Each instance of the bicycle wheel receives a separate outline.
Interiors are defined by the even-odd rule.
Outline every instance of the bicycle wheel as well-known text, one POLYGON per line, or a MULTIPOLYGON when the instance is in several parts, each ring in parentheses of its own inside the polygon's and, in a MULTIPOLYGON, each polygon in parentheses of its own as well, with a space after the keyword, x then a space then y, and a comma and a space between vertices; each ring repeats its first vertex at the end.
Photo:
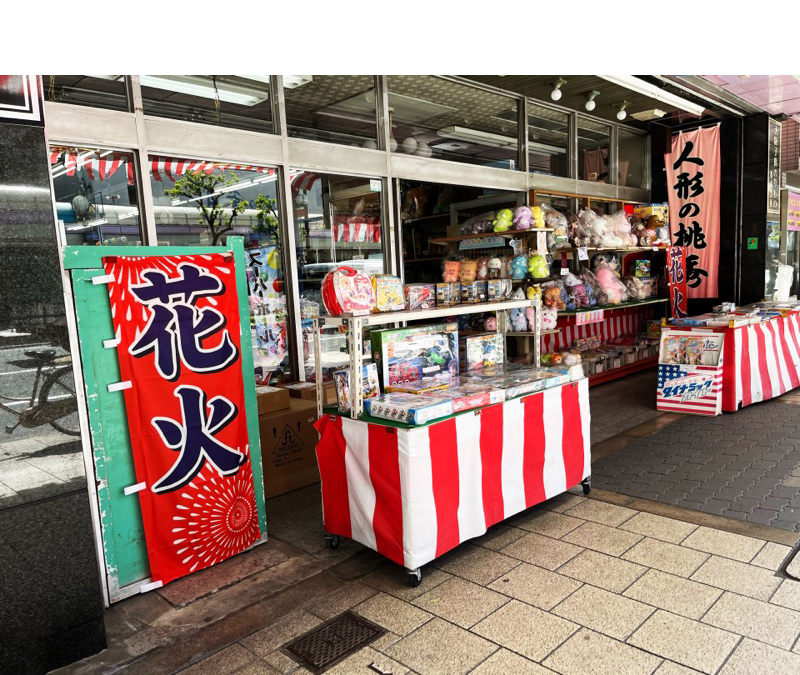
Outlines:
POLYGON ((56 370, 46 376, 42 385, 39 395, 39 403, 42 407, 47 404, 57 407, 57 419, 50 422, 51 427, 62 433, 74 436, 81 436, 80 428, 77 410, 77 400, 74 388, 74 381, 72 367, 68 366, 56 370))

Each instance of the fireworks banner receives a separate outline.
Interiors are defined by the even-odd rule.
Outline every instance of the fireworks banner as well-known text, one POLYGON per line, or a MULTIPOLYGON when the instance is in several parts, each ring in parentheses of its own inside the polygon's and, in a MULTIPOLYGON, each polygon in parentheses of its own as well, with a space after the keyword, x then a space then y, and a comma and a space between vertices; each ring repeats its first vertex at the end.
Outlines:
POLYGON ((241 552, 260 538, 244 401, 244 385, 241 360, 240 325, 233 256, 226 252, 217 254, 165 256, 121 256, 104 258, 121 378, 117 388, 123 390, 137 483, 125 491, 139 494, 152 582, 166 582, 205 568, 241 552))

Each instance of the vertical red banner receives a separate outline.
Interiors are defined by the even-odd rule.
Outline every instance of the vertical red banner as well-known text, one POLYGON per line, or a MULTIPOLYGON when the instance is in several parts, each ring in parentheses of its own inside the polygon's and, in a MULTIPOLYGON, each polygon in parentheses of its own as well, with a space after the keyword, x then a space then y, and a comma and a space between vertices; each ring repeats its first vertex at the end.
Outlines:
POLYGON ((671 241, 673 245, 686 248, 685 267, 689 298, 718 298, 718 276, 720 241, 720 184, 721 174, 720 151, 720 129, 718 124, 712 127, 674 134, 672 138, 671 152, 665 155, 671 241))
POLYGON ((246 423, 240 337, 240 323, 233 257, 225 253, 203 255, 107 257, 102 261, 109 280, 108 286, 125 404, 152 580, 164 583, 212 565, 244 550, 260 538, 246 423))
POLYGON ((687 316, 687 288, 686 265, 685 261, 686 255, 686 249, 679 246, 673 246, 668 249, 668 282, 670 302, 670 310, 672 318, 682 318, 687 316))

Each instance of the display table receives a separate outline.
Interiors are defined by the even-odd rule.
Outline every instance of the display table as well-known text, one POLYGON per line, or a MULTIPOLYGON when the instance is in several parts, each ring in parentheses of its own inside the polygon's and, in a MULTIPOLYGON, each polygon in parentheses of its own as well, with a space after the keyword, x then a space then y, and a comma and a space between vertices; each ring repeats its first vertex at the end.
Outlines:
POLYGON ((488 527, 583 482, 585 491, 589 491, 590 461, 590 419, 588 383, 585 379, 487 407, 459 414, 419 427, 326 414, 315 423, 321 436, 316 450, 321 478, 324 526, 329 534, 344 536, 359 542, 409 569, 413 586, 421 581, 420 567, 467 540, 484 534, 488 527))

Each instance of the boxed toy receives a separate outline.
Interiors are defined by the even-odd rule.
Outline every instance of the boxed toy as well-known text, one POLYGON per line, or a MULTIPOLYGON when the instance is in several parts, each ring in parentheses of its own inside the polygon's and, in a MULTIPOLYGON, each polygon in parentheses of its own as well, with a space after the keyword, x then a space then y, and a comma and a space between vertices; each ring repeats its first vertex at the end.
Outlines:
POLYGON ((450 306, 460 304, 461 298, 461 286, 459 282, 441 282, 436 284, 436 302, 437 306, 450 306))
POLYGON ((444 391, 424 395, 429 396, 444 396, 451 398, 454 412, 456 413, 498 403, 502 403, 506 397, 505 391, 497 388, 490 388, 483 383, 467 381, 450 387, 444 391))
POLYGON ((403 310, 405 307, 405 303, 402 284, 399 277, 391 275, 373 275, 371 279, 375 295, 375 306, 373 311, 378 312, 403 310))
POLYGON ((388 393, 406 393, 420 395, 433 393, 436 395, 441 395, 443 390, 445 390, 453 383, 449 375, 422 379, 412 382, 404 382, 388 386, 384 389, 388 393))
POLYGON ((651 261, 648 259, 640 259, 634 261, 634 276, 641 278, 649 278, 651 271, 651 261))
POLYGON ((461 283, 461 303, 466 304, 473 304, 479 302, 478 297, 478 282, 473 281, 468 283, 461 283))
POLYGON ((644 221, 651 216, 655 215, 664 222, 666 226, 669 226, 669 209, 668 204, 664 203, 660 204, 652 204, 634 207, 634 215, 641 220, 644 221))
POLYGON ((459 370, 457 325, 454 323, 371 331, 371 343, 373 359, 377 365, 380 379, 384 387, 441 375, 457 375, 459 370))
POLYGON ((407 310, 417 310, 430 309, 436 306, 437 294, 436 284, 406 284, 404 288, 406 304, 407 310))
POLYGON ((496 367, 504 362, 505 350, 503 335, 499 333, 487 333, 478 335, 461 337, 459 341, 460 366, 463 371, 471 371, 476 369, 496 367))
POLYGON ((486 302, 488 299, 488 282, 485 280, 479 280, 475 282, 476 290, 476 302, 486 302))
POLYGON ((490 279, 487 283, 487 301, 492 302, 504 300, 510 297, 512 292, 512 283, 511 279, 490 279))
POLYGON ((599 348, 601 344, 601 339, 598 335, 593 335, 582 338, 578 338, 575 342, 576 347, 580 351, 586 351, 599 348))
POLYGON ((453 403, 448 397, 420 396, 413 394, 391 393, 364 401, 365 409, 368 415, 413 425, 421 425, 453 414, 453 403))
MULTIPOLYGON (((334 373, 334 381, 339 411, 344 413, 349 412, 351 407, 350 398, 350 369, 338 371, 334 373)), ((373 363, 363 365, 362 384, 362 399, 372 398, 380 395, 377 366, 373 363)))

